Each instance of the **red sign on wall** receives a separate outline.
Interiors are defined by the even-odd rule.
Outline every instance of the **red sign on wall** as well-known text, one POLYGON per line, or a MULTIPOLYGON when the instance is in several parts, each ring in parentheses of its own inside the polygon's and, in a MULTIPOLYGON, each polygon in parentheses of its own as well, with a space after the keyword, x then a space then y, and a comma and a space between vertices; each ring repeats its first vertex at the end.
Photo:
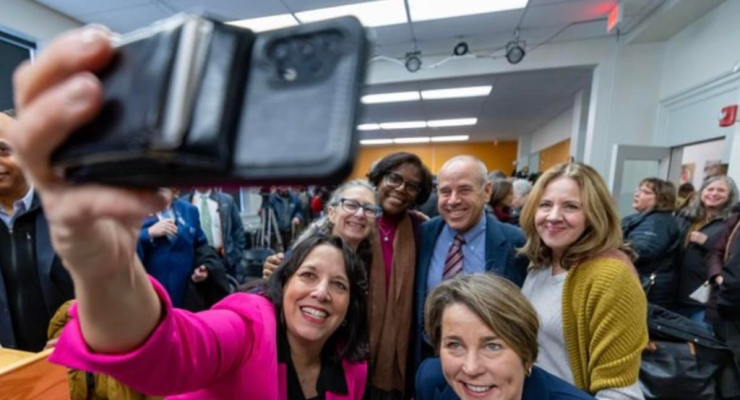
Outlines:
POLYGON ((609 32, 619 24, 621 23, 622 19, 622 8, 619 2, 612 10, 608 15, 607 24, 607 32, 609 32))
POLYGON ((720 127, 728 127, 733 125, 737 120, 738 105, 733 105, 731 106, 723 107, 720 115, 720 119, 719 123, 720 127))

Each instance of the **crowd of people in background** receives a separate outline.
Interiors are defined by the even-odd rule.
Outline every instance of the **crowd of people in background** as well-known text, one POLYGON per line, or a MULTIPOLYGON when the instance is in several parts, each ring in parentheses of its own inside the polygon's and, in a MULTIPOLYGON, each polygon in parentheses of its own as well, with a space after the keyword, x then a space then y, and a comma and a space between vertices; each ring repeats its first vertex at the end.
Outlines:
MULTIPOLYGON (((100 96, 93 81, 77 82, 73 109, 64 105, 68 97, 53 97, 71 79, 93 79, 73 75, 97 66, 110 50, 106 33, 94 30, 71 35, 49 45, 47 56, 24 68, 17 81, 20 118, 11 113, 0 115, 0 220, 0 345, 33 352, 55 345, 51 360, 73 369, 72 395, 128 399, 100 387, 124 387, 128 396, 172 396, 179 399, 507 399, 644 399, 640 379, 642 355, 651 348, 647 318, 649 307, 660 306, 711 332, 740 357, 740 211, 737 186, 728 175, 708 176, 695 193, 658 178, 644 179, 635 189, 632 215, 621 218, 602 176, 589 165, 571 161, 534 174, 525 167, 508 175, 488 168, 475 156, 460 155, 447 160, 434 176, 418 155, 405 152, 392 153, 375 162, 364 179, 348 181, 336 188, 264 187, 261 218, 274 226, 273 254, 263 260, 262 275, 240 281, 248 245, 235 199, 215 188, 196 187, 186 194, 170 188, 154 193, 106 187, 78 187, 61 184, 49 165, 50 146, 93 115, 100 96), (59 49, 84 43, 87 53, 62 72, 50 67, 67 58, 59 49), (46 123, 33 123, 33 114, 43 113, 46 123)), ((740 388, 721 397, 740 398, 740 388)))

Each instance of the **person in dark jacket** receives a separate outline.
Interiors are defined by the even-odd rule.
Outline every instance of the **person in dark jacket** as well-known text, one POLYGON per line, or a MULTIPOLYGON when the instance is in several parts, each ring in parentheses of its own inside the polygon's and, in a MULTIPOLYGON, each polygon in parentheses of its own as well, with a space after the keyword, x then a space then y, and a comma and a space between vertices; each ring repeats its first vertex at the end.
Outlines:
POLYGON ((39 197, 24 176, 13 149, 5 139, 5 129, 16 123, 13 112, 0 112, 0 221, 0 295, 0 347, 35 352, 41 351, 47 343, 47 328, 53 315, 62 304, 75 296, 71 278, 54 252, 49 234, 49 228, 39 197))
POLYGON ((709 273, 706 260, 717 239, 724 228, 725 220, 730 216, 732 207, 738 201, 738 192, 737 187, 732 178, 725 176, 715 176, 704 181, 700 190, 692 199, 689 205, 680 211, 677 218, 682 240, 682 250, 679 256, 680 263, 679 284, 677 301, 680 313, 697 322, 705 322, 706 305, 689 298, 691 294, 708 281, 709 273))
MULTIPOLYGON (((208 304, 190 310, 198 312, 228 295, 228 285, 225 281, 225 269, 214 249, 209 246, 200 224, 197 208, 180 199, 170 199, 171 202, 165 210, 145 220, 140 232, 137 253, 148 274, 155 278, 167 291, 175 307, 183 307, 187 304, 192 304, 188 296, 193 296, 190 281, 196 285, 210 285, 220 289, 221 296, 209 299, 208 304)), ((171 189, 163 189, 169 196, 173 195, 171 189)))
POLYGON ((622 226, 624 239, 638 255, 638 259, 634 263, 644 287, 648 290, 648 302, 670 309, 675 307, 675 295, 677 287, 675 260, 681 246, 680 241, 680 232, 673 214, 676 202, 676 193, 675 186, 670 182, 656 178, 648 178, 641 181, 633 197, 633 208, 638 212, 622 219, 622 226))
MULTIPOLYGON (((295 229, 306 219, 302 213, 302 205, 298 196, 290 190, 289 186, 280 186, 275 193, 271 194, 268 199, 269 205, 273 212, 276 220, 282 246, 278 251, 283 251, 289 248, 294 237, 295 229)), ((278 247, 277 243, 273 243, 273 246, 278 247)))
POLYGON ((493 274, 461 276, 444 282, 431 291, 425 305, 425 330, 440 358, 428 358, 421 364, 416 376, 416 400, 496 399, 517 400, 585 400, 593 397, 542 369, 534 366, 538 353, 538 341, 539 319, 535 310, 514 284, 493 274))
POLYGON ((733 348, 737 356, 740 357, 740 202, 733 207, 733 215, 728 219, 720 236, 716 241, 708 259, 709 269, 709 279, 713 284, 713 302, 708 308, 708 318, 714 322, 714 329, 718 338, 726 343, 729 347, 733 348), (715 311, 712 305, 717 306, 715 311))
POLYGON ((238 205, 231 195, 205 187, 200 187, 180 198, 195 206, 198 210, 202 228, 210 245, 214 248, 221 257, 228 273, 235 277, 238 275, 239 269, 244 263, 244 253, 246 245, 246 236, 238 205), (206 215, 206 209, 208 209, 208 215, 206 215))

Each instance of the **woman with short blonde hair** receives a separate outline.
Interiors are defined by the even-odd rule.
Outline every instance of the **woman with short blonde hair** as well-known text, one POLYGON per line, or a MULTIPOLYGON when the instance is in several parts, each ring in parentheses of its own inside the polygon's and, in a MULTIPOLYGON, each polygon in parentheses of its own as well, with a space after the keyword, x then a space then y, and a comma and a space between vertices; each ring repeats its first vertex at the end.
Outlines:
POLYGON ((540 315, 542 325, 538 338, 540 353, 537 364, 549 372, 600 398, 643 399, 638 383, 641 352, 648 340, 646 321, 647 303, 632 262, 632 252, 624 242, 618 213, 604 181, 592 167, 579 163, 567 163, 554 166, 545 172, 535 185, 522 212, 521 225, 528 242, 520 251, 531 259, 531 267, 522 291, 540 315))
POLYGON ((537 313, 517 287, 506 279, 492 274, 472 274, 448 280, 433 289, 425 301, 425 331, 440 358, 427 359, 422 364, 417 374, 416 385, 416 400, 455 400, 461 398, 520 400, 540 399, 561 400, 594 399, 570 384, 533 365, 538 357, 538 331, 540 324, 537 313))

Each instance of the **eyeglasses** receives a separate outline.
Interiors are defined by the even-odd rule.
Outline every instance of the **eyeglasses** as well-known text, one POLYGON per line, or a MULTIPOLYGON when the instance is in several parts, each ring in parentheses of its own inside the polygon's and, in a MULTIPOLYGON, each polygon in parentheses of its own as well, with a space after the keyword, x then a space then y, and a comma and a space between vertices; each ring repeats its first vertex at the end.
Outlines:
POLYGON ((403 185, 406 192, 411 195, 415 195, 419 193, 421 188, 419 183, 413 181, 409 181, 405 180, 398 174, 393 172, 389 172, 385 177, 386 184, 393 188, 398 188, 403 185))
POLYGON ((340 198, 340 204, 343 210, 353 214, 357 212, 357 210, 361 208, 363 210, 363 214, 368 218, 377 218, 381 213, 380 207, 373 205, 366 204, 362 204, 357 201, 344 198, 340 198))

